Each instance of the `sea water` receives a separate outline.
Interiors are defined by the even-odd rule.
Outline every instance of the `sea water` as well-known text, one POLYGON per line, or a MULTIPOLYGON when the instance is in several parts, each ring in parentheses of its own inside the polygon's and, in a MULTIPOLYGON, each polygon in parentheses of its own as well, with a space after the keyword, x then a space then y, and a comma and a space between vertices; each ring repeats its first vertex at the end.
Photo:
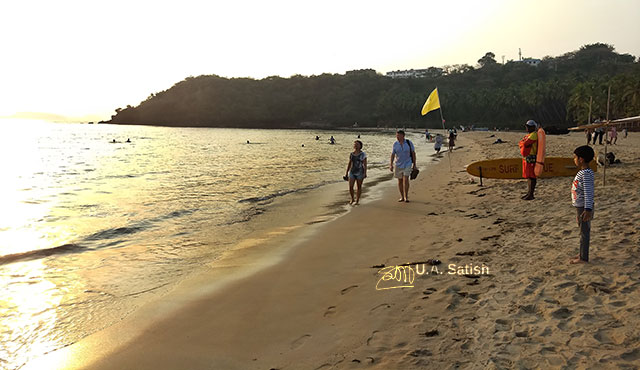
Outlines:
MULTIPOLYGON (((122 319, 150 296, 165 292, 182 279, 196 272, 203 262, 213 262, 250 233, 270 225, 269 216, 277 214, 278 200, 296 196, 304 208, 304 195, 317 196, 319 189, 341 182, 354 141, 359 133, 368 157, 369 171, 365 185, 389 179, 388 164, 391 146, 395 138, 392 132, 366 132, 295 130, 262 130, 73 124, 21 121, 0 121, 0 151, 2 180, 0 186, 0 368, 19 368, 33 358, 75 342, 122 319), (331 134, 336 138, 336 145, 328 144, 331 134)), ((334 196, 333 204, 345 204, 349 198, 345 191, 334 196)))

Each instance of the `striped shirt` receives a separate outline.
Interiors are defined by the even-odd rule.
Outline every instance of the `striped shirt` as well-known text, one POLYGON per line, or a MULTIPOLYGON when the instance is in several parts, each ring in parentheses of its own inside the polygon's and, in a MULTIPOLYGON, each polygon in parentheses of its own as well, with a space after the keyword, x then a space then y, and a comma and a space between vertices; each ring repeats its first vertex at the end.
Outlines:
POLYGON ((594 204, 594 173, 590 168, 579 170, 576 175, 572 184, 571 192, 572 202, 572 206, 583 208, 587 210, 593 210, 594 204))

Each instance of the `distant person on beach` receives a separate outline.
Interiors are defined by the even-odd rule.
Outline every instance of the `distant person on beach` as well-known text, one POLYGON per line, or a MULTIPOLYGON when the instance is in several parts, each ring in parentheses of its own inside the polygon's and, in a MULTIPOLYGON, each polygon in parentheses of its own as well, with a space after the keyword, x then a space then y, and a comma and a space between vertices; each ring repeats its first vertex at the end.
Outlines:
POLYGON ((436 134, 435 139, 434 149, 436 152, 436 154, 439 154, 443 141, 443 135, 442 137, 440 133, 436 134))
POLYGON ((398 186, 401 196, 398 202, 409 202, 408 195, 410 177, 412 170, 416 168, 416 161, 415 148, 410 140, 405 140, 405 132, 402 130, 398 130, 396 134, 397 141, 393 144, 391 157, 390 158, 390 171, 394 172, 394 176, 398 179, 398 186), (394 158, 395 160, 395 172, 394 169, 394 158))
POLYGON ((623 128, 624 138, 627 138, 628 134, 628 130, 625 126, 624 130, 623 128))
POLYGON ((617 145, 617 130, 615 126, 612 126, 611 129, 608 134, 609 138, 608 142, 613 145, 617 145))
POLYGON ((452 151, 455 146, 455 143, 456 135, 453 130, 450 130, 449 132, 448 143, 448 147, 450 152, 452 151))
POLYGON ((537 179, 534 171, 537 158, 537 125, 535 121, 529 119, 525 125, 528 133, 519 141, 519 146, 522 157, 523 178, 527 179, 528 185, 528 192, 521 198, 525 200, 533 200, 537 179))
MULTIPOLYGON (((597 136, 598 142, 599 146, 600 145, 604 144, 602 142, 604 134, 604 129, 603 127, 599 127, 595 129, 596 136, 594 139, 594 143, 593 143, 595 146, 595 141, 597 136)), ((600 120, 597 121, 600 122, 600 120)))
POLYGON ((580 229, 580 253, 570 263, 585 263, 589 261, 590 225, 593 217, 594 199, 594 172, 589 168, 589 164, 594 157, 594 151, 590 146, 586 145, 574 149, 574 162, 579 169, 572 183, 571 191, 572 205, 576 208, 578 225, 580 229))
POLYGON ((354 151, 350 155, 345 177, 348 177, 349 185, 349 190, 351 198, 350 204, 354 205, 358 205, 361 196, 362 184, 367 172, 367 156, 362 150, 363 144, 360 140, 356 140, 353 147, 354 151), (354 183, 357 183, 357 191, 354 199, 354 183))
POLYGON ((587 142, 587 144, 588 146, 591 142, 592 134, 592 130, 590 129, 585 129, 586 138, 587 142))

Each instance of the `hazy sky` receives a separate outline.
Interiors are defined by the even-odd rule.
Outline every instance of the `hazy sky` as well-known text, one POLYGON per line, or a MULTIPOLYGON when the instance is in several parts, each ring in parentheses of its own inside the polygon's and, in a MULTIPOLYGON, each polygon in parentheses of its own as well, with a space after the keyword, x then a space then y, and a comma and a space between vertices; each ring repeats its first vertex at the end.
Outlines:
POLYGON ((108 1, 22 0, 1 2, 0 12, 0 116, 21 112, 45 112, 89 119, 109 119, 115 108, 138 104, 151 93, 164 90, 188 76, 215 74, 227 77, 248 77, 261 78, 272 75, 339 73, 354 69, 372 68, 382 73, 392 70, 467 63, 473 65, 488 51, 494 52, 498 61, 516 59, 520 47, 525 57, 557 56, 589 43, 602 42, 613 44, 618 52, 640 56, 640 0, 470 0, 374 1, 326 0, 313 2, 297 0, 162 1, 112 0, 108 1))

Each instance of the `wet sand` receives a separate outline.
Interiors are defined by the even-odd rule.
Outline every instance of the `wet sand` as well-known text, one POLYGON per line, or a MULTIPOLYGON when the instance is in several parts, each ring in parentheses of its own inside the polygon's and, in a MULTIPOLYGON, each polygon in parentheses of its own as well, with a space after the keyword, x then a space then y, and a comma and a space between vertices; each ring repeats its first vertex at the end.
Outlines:
MULTIPOLYGON (((578 230, 570 200, 570 178, 540 179, 533 202, 519 199, 526 191, 525 180, 486 180, 482 188, 463 171, 466 164, 482 159, 518 156, 517 142, 522 133, 461 133, 449 166, 449 157, 418 156, 418 163, 436 160, 438 164, 422 169, 418 180, 412 183, 409 204, 399 203, 396 187, 387 188, 383 199, 364 204, 339 219, 307 228, 273 240, 273 245, 242 250, 225 261, 232 272, 224 284, 213 285, 228 269, 222 265, 163 298, 163 303, 145 307, 121 323, 41 360, 60 368, 121 369, 381 369, 454 368, 548 368, 637 367, 640 360, 640 262, 637 258, 640 247, 639 203, 640 199, 640 134, 633 133, 610 148, 623 163, 607 169, 607 187, 602 186, 602 169, 596 174, 595 213, 591 234, 591 264, 569 266, 568 261, 578 253, 578 230), (390 289, 399 282, 381 280, 392 266, 413 262, 414 279, 401 283, 412 287, 390 289), (442 262, 434 267, 424 262, 432 259, 442 262), (492 144, 498 136, 507 143, 492 144), (473 266, 487 269, 475 272, 473 266)), ((584 142, 582 133, 547 137, 547 156, 572 156, 573 149, 584 142)))

